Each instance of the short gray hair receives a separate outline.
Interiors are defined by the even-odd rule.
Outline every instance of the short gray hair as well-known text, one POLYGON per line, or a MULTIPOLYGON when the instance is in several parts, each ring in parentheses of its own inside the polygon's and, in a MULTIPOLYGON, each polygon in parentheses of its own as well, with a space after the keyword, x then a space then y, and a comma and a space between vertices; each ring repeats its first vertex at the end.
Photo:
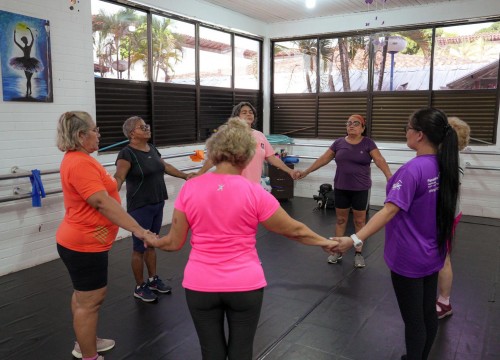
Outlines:
POLYGON ((138 122, 143 121, 143 119, 141 117, 137 116, 132 116, 125 121, 122 127, 123 131, 124 134, 127 139, 130 139, 130 133, 135 129, 138 122))
POLYGON ((70 112, 66 112, 61 115, 58 121, 56 144, 59 149, 64 152, 77 149, 81 147, 81 144, 79 138, 79 134, 82 132, 86 133, 91 130, 91 126, 93 122, 91 115, 83 111, 72 111, 70 112))
POLYGON ((228 162, 237 167, 244 168, 255 154, 256 142, 251 133, 251 130, 245 121, 237 117, 233 117, 228 120, 228 122, 220 126, 216 132, 207 141, 206 146, 209 159, 216 165, 222 162, 228 162))

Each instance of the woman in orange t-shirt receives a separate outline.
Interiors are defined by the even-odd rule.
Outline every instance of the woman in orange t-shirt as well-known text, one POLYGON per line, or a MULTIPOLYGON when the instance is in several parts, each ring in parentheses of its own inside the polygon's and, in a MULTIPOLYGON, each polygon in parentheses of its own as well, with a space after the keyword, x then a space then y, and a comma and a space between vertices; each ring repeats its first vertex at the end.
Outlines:
POLYGON ((77 340, 72 353, 76 358, 91 359, 103 359, 97 352, 111 349, 114 345, 114 340, 96 338, 98 311, 105 297, 107 286, 108 253, 120 227, 130 231, 138 238, 143 239, 156 236, 143 228, 122 208, 115 180, 91 154, 98 149, 99 139, 99 131, 88 112, 65 112, 59 119, 57 131, 57 147, 65 153, 60 169, 62 188, 64 196, 65 216, 56 234, 58 252, 69 272, 74 288, 71 305, 73 314, 73 325, 77 340))

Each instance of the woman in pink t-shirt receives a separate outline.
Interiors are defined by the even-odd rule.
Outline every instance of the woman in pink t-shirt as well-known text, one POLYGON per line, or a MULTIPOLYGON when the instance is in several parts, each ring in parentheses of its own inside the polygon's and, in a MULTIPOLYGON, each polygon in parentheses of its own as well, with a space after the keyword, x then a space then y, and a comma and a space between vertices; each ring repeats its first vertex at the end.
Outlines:
MULTIPOLYGON (((279 158, 275 156, 275 152, 271 145, 264 134, 258 130, 252 129, 251 133, 256 142, 254 155, 242 171, 241 175, 253 182, 260 183, 264 161, 289 174, 294 180, 297 179, 300 173, 296 170, 294 170, 289 167, 279 158)), ((238 117, 245 121, 250 128, 255 124, 256 118, 256 110, 252 104, 248 102, 241 102, 233 107, 231 117, 238 117)), ((215 165, 209 158, 197 174, 200 175, 205 173, 215 165)))
POLYGON ((207 141, 208 157, 217 166, 215 171, 196 177, 185 183, 176 200, 170 232, 165 236, 150 244, 166 251, 179 250, 184 244, 191 229, 191 252, 185 269, 183 284, 189 309, 199 337, 203 359, 230 359, 239 360, 252 359, 253 342, 260 315, 264 288, 267 284, 256 249, 256 235, 258 224, 262 223, 267 229, 307 245, 322 246, 327 253, 336 243, 317 234, 303 224, 291 218, 280 206, 278 201, 258 184, 252 182, 240 175, 254 154, 255 150, 255 141, 244 121, 238 118, 232 118, 207 141), (226 316, 229 327, 228 342, 224 330, 224 320, 226 316))

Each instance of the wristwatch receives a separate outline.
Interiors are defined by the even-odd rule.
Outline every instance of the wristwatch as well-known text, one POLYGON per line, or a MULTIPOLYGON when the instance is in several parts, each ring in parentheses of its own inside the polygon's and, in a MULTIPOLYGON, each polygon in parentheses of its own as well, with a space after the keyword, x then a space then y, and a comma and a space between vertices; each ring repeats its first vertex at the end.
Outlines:
POLYGON ((353 234, 349 237, 353 240, 354 246, 357 250, 358 249, 363 246, 363 242, 362 240, 358 238, 356 234, 353 234))

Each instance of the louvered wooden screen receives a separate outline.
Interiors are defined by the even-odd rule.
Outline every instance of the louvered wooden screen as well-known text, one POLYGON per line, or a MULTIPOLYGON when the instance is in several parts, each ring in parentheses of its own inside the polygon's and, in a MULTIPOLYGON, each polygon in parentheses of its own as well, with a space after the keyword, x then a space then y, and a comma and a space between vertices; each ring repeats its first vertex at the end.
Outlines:
POLYGON ((429 92, 421 92, 413 91, 411 92, 381 93, 374 94, 372 103, 371 126, 370 137, 375 140, 382 141, 406 141, 405 133, 403 129, 408 122, 409 116, 416 110, 428 106, 429 92))
POLYGON ((345 124, 351 114, 360 114, 366 118, 367 106, 367 93, 350 93, 348 94, 337 94, 335 97, 330 94, 326 95, 321 95, 319 99, 318 133, 318 137, 323 139, 335 139, 344 136, 346 133, 346 128, 345 124))
POLYGON ((208 138, 212 132, 216 130, 221 125, 227 121, 231 114, 233 106, 233 90, 228 89, 201 87, 200 90, 200 119, 199 123, 200 139, 204 140, 208 138))
MULTIPOLYGON (((148 82, 141 82, 122 80, 95 78, 96 114, 96 122, 100 129, 101 135, 100 148, 105 147, 127 139, 122 132, 122 126, 125 120, 132 116, 140 116, 149 124, 151 120, 150 97, 150 90, 148 82)), ((110 149, 108 151, 116 151, 122 148, 124 145, 110 149)))
MULTIPOLYGON (((437 91, 433 92, 433 106, 446 112, 448 116, 456 116, 468 123, 471 129, 471 137, 477 139, 491 143, 496 143, 497 111, 497 90, 476 90, 474 91, 437 91)), ((470 142, 474 143, 474 139, 470 142)))
POLYGON ((316 94, 275 94, 273 98, 272 119, 271 128, 274 133, 278 134, 308 127, 307 130, 302 130, 292 134, 291 137, 306 137, 328 139, 336 138, 345 134, 345 122, 350 114, 359 113, 369 119, 367 135, 377 141, 406 141, 403 129, 412 113, 421 108, 431 106, 441 109, 451 116, 458 116, 469 124, 471 128, 471 137, 489 143, 496 143, 498 109, 497 89, 492 90, 432 91, 378 92, 373 94, 370 101, 370 95, 365 93, 323 94, 319 95, 317 135, 315 134, 316 94))
POLYGON ((298 95, 274 95, 273 102, 271 132, 273 134, 285 134, 293 138, 311 138, 316 137, 316 112, 317 96, 314 94, 302 94, 298 95))
POLYGON ((157 146, 166 146, 170 145, 192 143, 197 141, 196 106, 196 91, 194 86, 169 84, 154 83, 154 141, 157 146))

